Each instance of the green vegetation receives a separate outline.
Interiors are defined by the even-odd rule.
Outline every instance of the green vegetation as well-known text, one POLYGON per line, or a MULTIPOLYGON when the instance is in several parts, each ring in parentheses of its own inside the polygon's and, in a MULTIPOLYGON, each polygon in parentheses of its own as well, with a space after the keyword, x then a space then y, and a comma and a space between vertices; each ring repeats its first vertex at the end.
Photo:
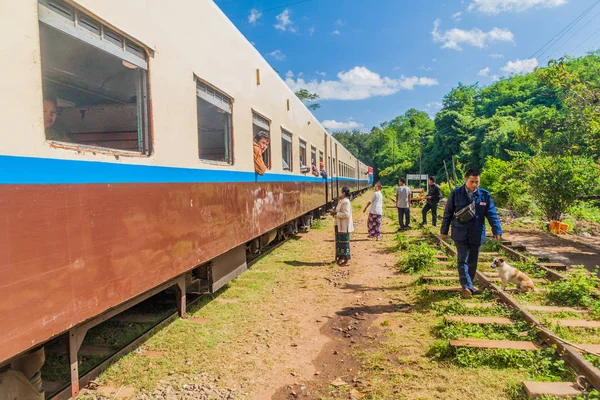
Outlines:
POLYGON ((552 348, 529 351, 505 349, 452 348, 447 341, 436 341, 429 350, 428 355, 434 359, 439 360, 451 359, 452 363, 460 367, 467 368, 472 368, 485 366, 497 369, 511 368, 527 371, 530 376, 536 380, 555 381, 560 381, 564 379, 574 379, 573 373, 565 366, 564 361, 558 358, 552 348))
POLYGON ((384 184, 393 184, 400 175, 420 172, 419 154, 422 154, 422 173, 436 175, 446 197, 451 187, 461 184, 464 169, 471 167, 482 169, 482 187, 490 189, 497 205, 525 214, 544 217, 548 219, 560 219, 566 213, 589 222, 600 223, 600 210, 595 203, 575 201, 599 193, 600 119, 600 51, 576 59, 566 58, 550 61, 547 67, 538 69, 530 74, 506 77, 489 86, 459 84, 444 96, 442 108, 432 120, 427 113, 413 109, 390 121, 384 122, 367 133, 356 131, 337 132, 333 135, 357 157, 373 167, 384 184))
POLYGON ((551 300, 561 305, 568 306, 572 306, 595 307, 596 311, 600 307, 596 304, 598 300, 593 297, 593 293, 596 292, 600 281, 596 276, 591 274, 583 268, 578 268, 566 278, 553 282, 549 287, 547 297, 551 300))
POLYGON ((409 245, 405 253, 401 255, 400 266, 403 272, 414 273, 424 270, 433 266, 435 251, 426 243, 420 243, 422 244, 409 245))

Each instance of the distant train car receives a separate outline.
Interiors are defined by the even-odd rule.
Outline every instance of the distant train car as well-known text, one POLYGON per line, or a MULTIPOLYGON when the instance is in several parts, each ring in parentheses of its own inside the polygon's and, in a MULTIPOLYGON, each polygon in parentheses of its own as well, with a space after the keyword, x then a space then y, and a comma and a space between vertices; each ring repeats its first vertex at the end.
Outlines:
MULTIPOLYGON (((182 293, 181 309, 184 313, 185 275, 191 271, 214 291, 247 269, 246 257, 277 237, 286 237, 309 223, 316 210, 323 210, 346 184, 353 192, 366 188, 369 179, 361 173, 365 167, 329 134, 270 66, 211 0, 183 0, 174 5, 156 1, 25 0, 14 3, 0 15, 0 52, 6 60, 0 80, 0 113, 3 125, 0 144, 0 268, 2 272, 0 310, 0 374, 10 362, 60 334, 69 334, 73 395, 77 394, 77 353, 87 329, 164 288, 175 284, 182 293), (263 175, 256 174, 253 165, 253 133, 268 131, 271 140, 263 158, 269 170, 263 175), (329 180, 312 174, 322 161, 329 180)), ((32 394, 40 388, 32 382, 32 394)))

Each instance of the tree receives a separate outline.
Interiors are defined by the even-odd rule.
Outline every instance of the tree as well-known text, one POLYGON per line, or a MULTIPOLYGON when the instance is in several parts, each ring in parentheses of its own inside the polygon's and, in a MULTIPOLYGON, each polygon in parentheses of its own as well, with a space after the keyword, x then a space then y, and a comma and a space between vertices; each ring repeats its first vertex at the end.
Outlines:
POLYGON ((592 194, 599 185, 599 168, 590 158, 575 156, 535 156, 529 162, 530 171, 527 177, 532 196, 548 220, 560 220, 567 208, 575 203, 577 198, 592 194))
POLYGON ((319 99, 319 95, 316 93, 312 93, 310 92, 306 89, 299 89, 299 90, 295 92, 295 95, 305 104, 308 109, 313 111, 321 107, 319 103, 310 103, 319 99))

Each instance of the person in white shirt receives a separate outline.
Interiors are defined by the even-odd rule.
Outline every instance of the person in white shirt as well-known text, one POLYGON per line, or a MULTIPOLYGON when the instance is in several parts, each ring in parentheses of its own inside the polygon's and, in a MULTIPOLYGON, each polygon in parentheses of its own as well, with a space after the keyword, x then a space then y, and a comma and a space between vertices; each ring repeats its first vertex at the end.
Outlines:
POLYGON ((343 187, 339 196, 339 201, 335 210, 331 211, 331 215, 335 217, 336 227, 336 260, 339 265, 348 266, 351 258, 350 247, 350 233, 354 231, 354 228, 352 216, 352 208, 350 202, 351 195, 348 187, 343 187))
POLYGON ((381 185, 378 181, 374 186, 375 191, 372 196, 370 200, 364 208, 363 213, 365 212, 370 205, 370 208, 367 225, 368 229, 368 238, 374 238, 378 241, 381 237, 381 228, 383 208, 383 198, 381 192, 381 185))

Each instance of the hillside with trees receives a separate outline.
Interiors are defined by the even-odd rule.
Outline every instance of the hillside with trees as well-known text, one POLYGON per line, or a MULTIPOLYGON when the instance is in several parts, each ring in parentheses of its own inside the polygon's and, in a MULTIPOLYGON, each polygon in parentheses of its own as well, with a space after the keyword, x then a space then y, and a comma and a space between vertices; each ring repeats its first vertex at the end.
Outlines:
POLYGON ((398 176, 419 172, 420 160, 424 174, 436 175, 439 181, 455 185, 454 169, 459 183, 462 179, 462 171, 469 167, 483 169, 482 186, 491 190, 501 206, 526 214, 537 214, 548 219, 561 219, 566 211, 578 207, 585 209, 580 213, 597 211, 590 202, 578 204, 577 200, 599 195, 600 123, 600 51, 576 59, 566 58, 550 61, 547 67, 537 69, 532 73, 504 78, 486 87, 460 84, 444 96, 442 108, 433 119, 425 112, 412 109, 390 121, 384 122, 367 133, 357 131, 333 133, 335 137, 359 158, 374 167, 378 178, 385 184, 394 184, 398 176))

